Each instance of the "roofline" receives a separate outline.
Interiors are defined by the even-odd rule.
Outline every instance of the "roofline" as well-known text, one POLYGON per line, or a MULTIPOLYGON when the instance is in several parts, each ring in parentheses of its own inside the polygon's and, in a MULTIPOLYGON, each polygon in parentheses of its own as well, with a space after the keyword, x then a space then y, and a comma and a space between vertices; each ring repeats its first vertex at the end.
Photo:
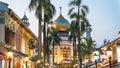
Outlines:
POLYGON ((16 22, 19 24, 21 25, 19 26, 21 26, 29 33, 37 40, 37 38, 35 34, 29 29, 31 28, 29 28, 24 24, 23 23, 22 19, 11 9, 9 7, 8 15, 12 17, 13 19, 12 15, 15 17, 14 20, 19 21, 21 23, 16 22))
POLYGON ((4 4, 8 6, 10 4, 8 4, 4 2, 0 1, 0 3, 4 4))
POLYGON ((110 46, 108 45, 112 44, 119 39, 120 39, 120 37, 118 37, 118 38, 102 46, 99 48, 102 48, 106 46, 110 46))

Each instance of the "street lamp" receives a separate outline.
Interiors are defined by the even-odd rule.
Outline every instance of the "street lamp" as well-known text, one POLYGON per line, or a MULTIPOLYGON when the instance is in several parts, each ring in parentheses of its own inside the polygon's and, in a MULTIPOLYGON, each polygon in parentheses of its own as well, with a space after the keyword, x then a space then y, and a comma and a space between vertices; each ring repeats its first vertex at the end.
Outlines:
POLYGON ((27 61, 30 59, 27 57, 25 57, 25 61, 26 67, 27 68, 27 61))
POLYGON ((94 55, 94 59, 96 68, 97 68, 97 61, 99 57, 95 52, 94 55))
POLYGON ((7 51, 7 57, 9 61, 9 68, 12 66, 10 66, 11 64, 11 60, 13 56, 13 52, 9 51, 8 53, 7 51))
POLYGON ((107 50, 107 56, 109 60, 109 64, 110 68, 111 68, 111 60, 112 56, 110 55, 112 55, 112 51, 110 47, 108 47, 107 50))

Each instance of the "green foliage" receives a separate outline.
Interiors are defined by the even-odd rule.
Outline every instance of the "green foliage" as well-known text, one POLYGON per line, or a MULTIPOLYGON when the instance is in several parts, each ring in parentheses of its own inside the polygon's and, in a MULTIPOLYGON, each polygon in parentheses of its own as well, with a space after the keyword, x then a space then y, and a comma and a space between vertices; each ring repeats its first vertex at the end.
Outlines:
POLYGON ((38 56, 39 55, 36 55, 30 58, 30 60, 34 62, 38 62, 36 61, 40 59, 38 56))
POLYGON ((78 48, 78 52, 80 53, 78 53, 80 57, 79 56, 80 61, 79 59, 80 63, 80 68, 82 67, 82 55, 83 51, 81 51, 82 47, 83 44, 80 43, 81 39, 81 38, 86 30, 86 27, 88 27, 87 23, 88 24, 89 24, 88 19, 87 21, 86 15, 88 12, 88 7, 85 5, 83 5, 81 4, 82 0, 72 0, 71 2, 70 0, 69 6, 73 6, 70 10, 68 14, 72 20, 72 22, 71 23, 76 25, 71 26, 73 27, 69 29, 71 29, 71 34, 69 38, 69 39, 73 39, 73 44, 77 42, 75 41, 77 38, 78 42, 78 46, 79 44, 78 48), (77 10, 78 11, 75 10, 76 8, 77 10))
POLYGON ((84 5, 82 6, 87 13, 89 13, 89 11, 87 5, 84 5))
POLYGON ((58 31, 52 28, 51 29, 48 36, 48 43, 54 45, 55 45, 59 44, 60 46, 60 41, 62 41, 60 37, 58 35, 58 31))
POLYGON ((51 44, 53 47, 53 65, 54 63, 54 46, 58 44, 60 45, 61 40, 62 41, 60 37, 58 35, 58 31, 52 28, 51 28, 48 35, 48 42, 49 46, 51 44))
POLYGON ((85 40, 81 43, 82 49, 82 53, 83 57, 87 55, 90 56, 91 53, 92 55, 92 53, 95 49, 95 45, 94 47, 95 43, 94 45, 95 41, 92 40, 92 38, 82 38, 85 40))
POLYGON ((72 21, 70 26, 71 30, 70 28, 70 34, 68 40, 70 40, 70 42, 73 38, 73 42, 77 37, 77 31, 76 27, 77 27, 75 19, 74 21, 72 21))
POLYGON ((35 47, 35 41, 33 39, 29 39, 28 43, 29 47, 29 49, 34 49, 35 47))
MULTIPOLYGON (((39 27, 38 32, 39 30, 38 34, 39 32, 38 36, 38 40, 39 46, 38 44, 39 52, 38 50, 39 57, 42 50, 41 46, 42 47, 43 44, 44 46, 46 47, 44 48, 46 51, 47 47, 46 49, 47 45, 47 41, 48 42, 45 35, 47 35, 46 32, 47 32, 46 29, 46 23, 47 23, 52 19, 55 14, 56 11, 54 5, 50 3, 52 2, 49 0, 31 0, 29 5, 29 9, 31 10, 35 10, 35 14, 39 21, 38 25, 39 25, 38 29, 39 27), (42 45, 42 39, 41 41, 42 36, 41 38, 42 34, 41 36, 42 32, 42 29, 44 29, 43 31, 44 35, 44 45, 43 43, 42 45), (43 20, 44 25, 43 26, 45 27, 42 28, 42 23, 41 23, 43 20)), ((32 48, 33 48, 31 44, 29 47, 32 48)), ((45 56, 45 61, 47 59, 45 56)), ((45 55, 46 57, 47 52, 45 55)))

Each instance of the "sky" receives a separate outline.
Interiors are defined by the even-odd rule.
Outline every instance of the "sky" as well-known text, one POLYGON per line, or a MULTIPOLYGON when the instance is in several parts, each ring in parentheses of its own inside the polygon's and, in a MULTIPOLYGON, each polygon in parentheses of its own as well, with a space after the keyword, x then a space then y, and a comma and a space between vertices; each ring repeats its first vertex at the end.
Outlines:
MULTIPOLYGON (((95 40, 98 47, 101 47, 99 46, 103 45, 103 40, 106 39, 112 41, 119 37, 120 37, 120 34, 117 33, 120 31, 120 18, 119 20, 120 16, 120 0, 82 0, 82 4, 84 4, 88 6, 89 8, 89 14, 88 12, 87 17, 89 21, 92 26, 91 25, 92 31, 92 33, 91 33, 93 40, 95 40)), ((23 17, 24 13, 24 11, 29 19, 30 25, 30 27, 29 28, 34 32, 37 37, 38 33, 38 21, 34 14, 34 11, 29 11, 28 6, 30 2, 30 0, 0 0, 1 1, 9 4, 8 8, 9 7, 10 8, 21 18, 23 17)), ((56 15, 54 16, 53 21, 58 17, 60 12, 59 9, 60 5, 62 8, 62 14, 64 17, 65 18, 70 22, 70 19, 68 15, 67 15, 70 8, 68 5, 68 3, 72 0, 51 0, 52 4, 56 7, 56 15)))

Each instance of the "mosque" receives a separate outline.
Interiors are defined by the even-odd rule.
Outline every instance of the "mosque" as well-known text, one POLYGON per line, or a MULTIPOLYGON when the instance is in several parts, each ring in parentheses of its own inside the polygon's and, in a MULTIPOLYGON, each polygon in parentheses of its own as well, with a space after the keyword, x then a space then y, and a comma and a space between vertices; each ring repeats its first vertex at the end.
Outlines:
MULTIPOLYGON (((61 45, 55 45, 54 50, 54 63, 58 64, 60 68, 70 68, 71 65, 73 60, 73 45, 72 41, 70 41, 72 42, 68 41, 69 33, 71 32, 67 31, 70 29, 70 22, 66 19, 64 18, 61 11, 61 6, 60 9, 60 14, 56 20, 54 22, 52 26, 59 31, 59 35, 62 40, 63 41, 59 44, 61 45)), ((91 32, 92 30, 89 26, 89 28, 86 32, 86 37, 89 37, 87 38, 91 37, 91 32)), ((52 62, 52 54, 50 57, 50 65, 54 64, 52 62)))

